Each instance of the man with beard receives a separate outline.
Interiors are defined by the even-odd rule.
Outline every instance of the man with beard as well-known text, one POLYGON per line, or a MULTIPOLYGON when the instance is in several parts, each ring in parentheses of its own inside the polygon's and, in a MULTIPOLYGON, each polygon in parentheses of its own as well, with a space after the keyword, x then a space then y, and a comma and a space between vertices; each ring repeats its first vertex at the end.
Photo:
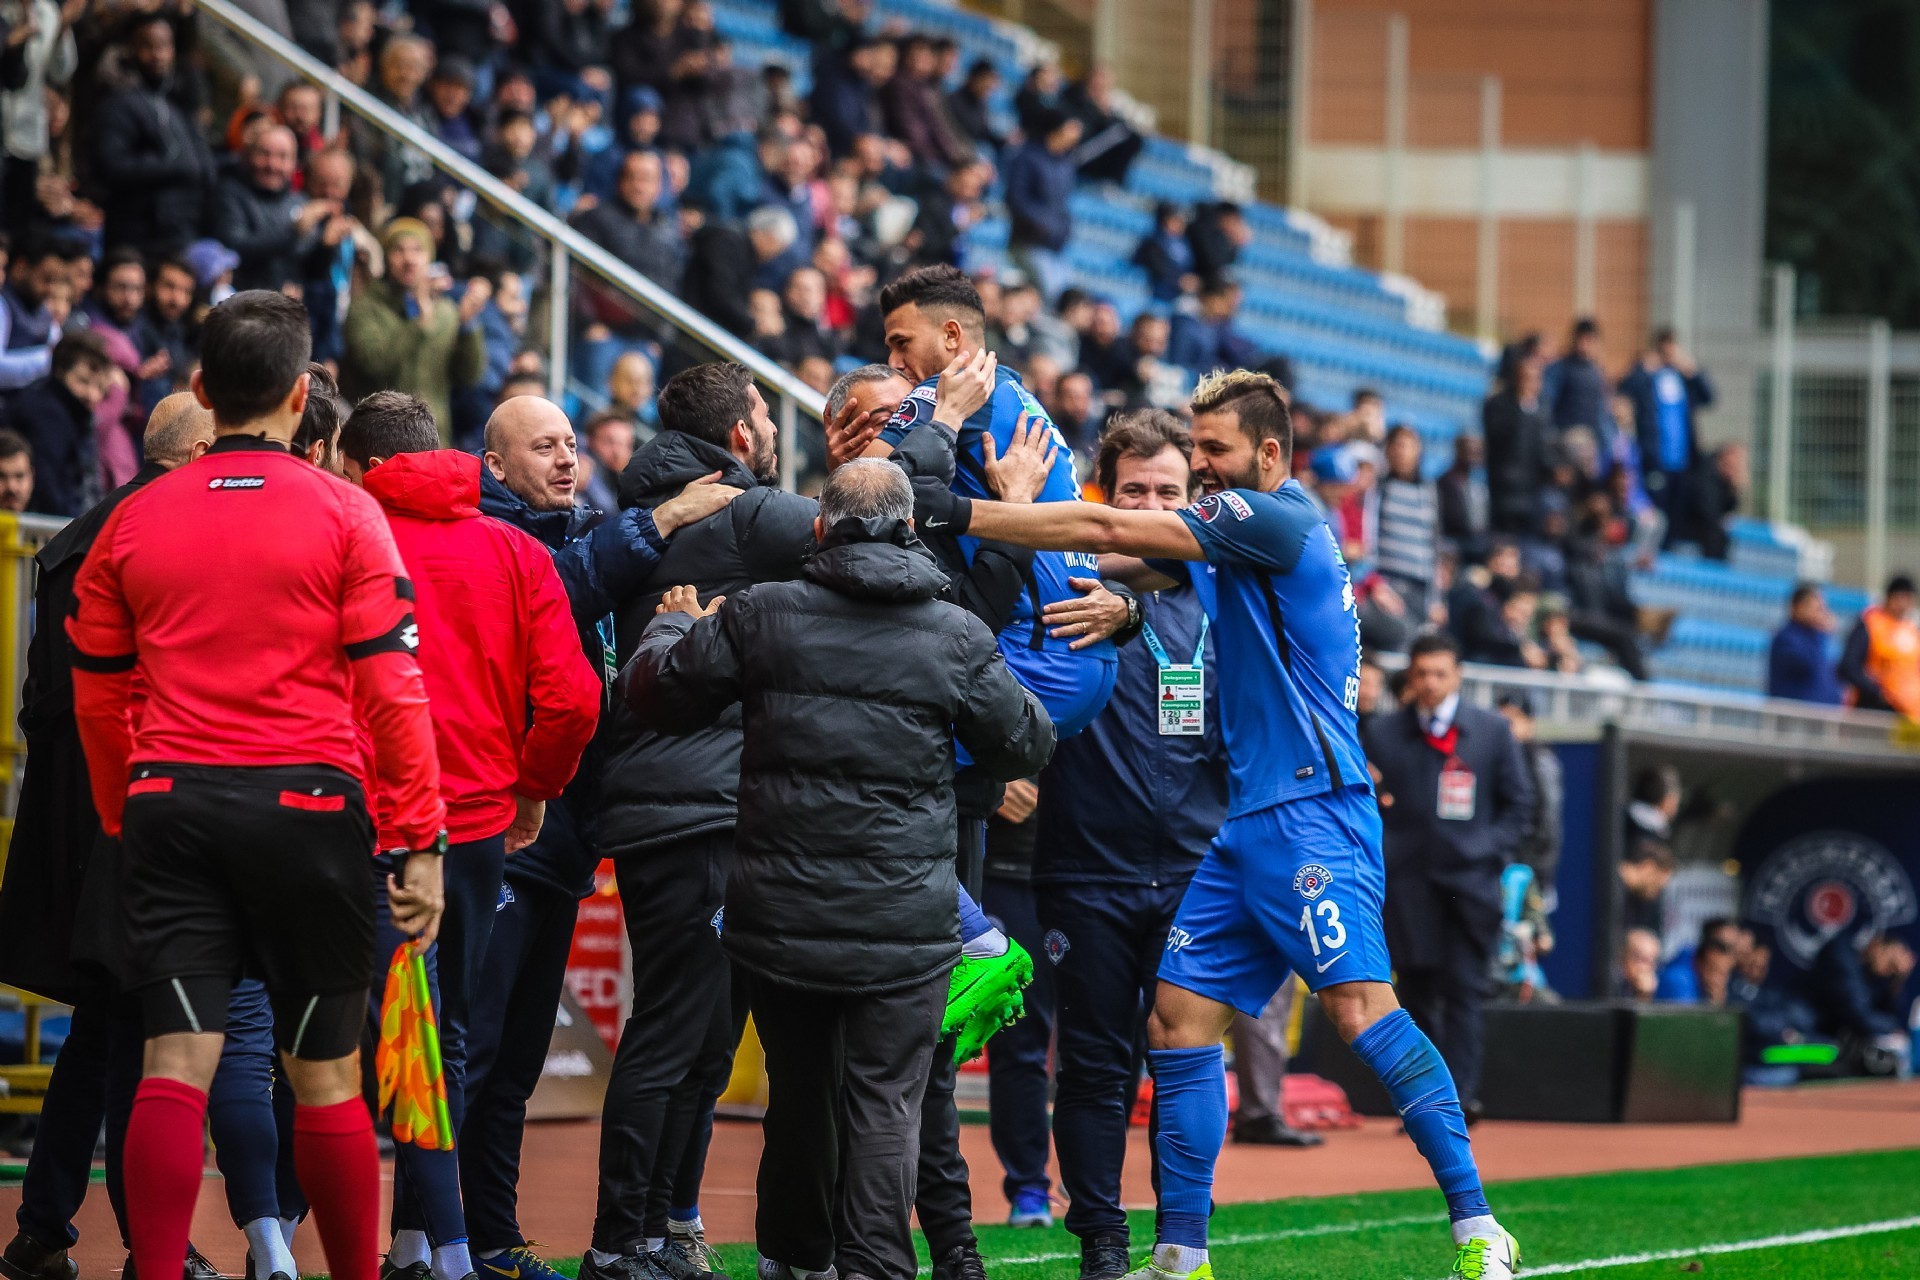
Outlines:
POLYGON ((133 247, 148 255, 177 252, 200 234, 208 194, 215 188, 215 167, 209 149, 189 113, 174 101, 175 32, 168 16, 156 11, 134 18, 128 37, 134 80, 102 104, 94 125, 94 177, 104 190, 104 244, 133 247))
POLYGON ((132 321, 132 335, 145 363, 142 370, 152 370, 144 375, 136 393, 143 405, 156 406, 186 374, 197 358, 197 340, 189 315, 195 295, 196 283, 192 268, 180 258, 163 258, 154 265, 146 304, 132 321))

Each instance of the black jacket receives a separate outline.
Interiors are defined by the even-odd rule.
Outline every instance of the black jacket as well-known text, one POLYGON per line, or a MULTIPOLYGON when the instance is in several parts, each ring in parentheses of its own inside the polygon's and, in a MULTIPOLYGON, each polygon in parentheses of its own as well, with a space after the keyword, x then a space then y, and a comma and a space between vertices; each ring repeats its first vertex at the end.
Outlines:
POLYGON ((77 518, 102 497, 93 426, 93 411, 80 401, 61 380, 48 375, 18 392, 7 405, 7 420, 31 445, 35 481, 29 511, 77 518))
POLYGON ((1513 534, 1531 533, 1537 524, 1539 494, 1550 477, 1550 451, 1555 433, 1541 406, 1525 408, 1513 392, 1503 390, 1484 401, 1482 415, 1491 526, 1496 531, 1513 534))
MULTIPOLYGON (((616 606, 616 645, 622 666, 630 658, 668 587, 695 585, 702 598, 739 592, 756 583, 797 579, 813 544, 811 527, 818 507, 813 500, 759 484, 730 453, 682 432, 664 431, 637 452, 619 481, 620 505, 651 509, 677 494, 690 481, 719 470, 722 483, 747 491, 716 515, 677 531, 645 585, 616 606)), ((618 857, 697 834, 733 829, 738 802, 740 722, 737 710, 725 710, 699 731, 666 736, 647 730, 616 701, 610 721, 606 717, 600 805, 593 836, 604 855, 618 857)))
POLYGON ((241 262, 234 272, 233 285, 238 290, 279 289, 284 283, 303 279, 303 242, 317 236, 302 237, 295 227, 295 217, 305 204, 304 197, 289 188, 279 192, 264 192, 242 176, 232 175, 221 181, 215 196, 212 235, 238 254, 241 262))
POLYGON ((1503 868, 1519 856, 1534 819, 1534 795, 1530 774, 1504 716, 1461 703, 1454 720, 1458 735, 1452 757, 1474 777, 1472 816, 1466 820, 1442 819, 1437 814, 1440 779, 1448 758, 1428 743, 1413 708, 1369 719, 1362 733, 1368 762, 1381 773, 1379 792, 1393 799, 1382 811, 1387 882, 1386 922, 1390 948, 1397 969, 1430 968, 1445 956, 1445 934, 1460 929, 1475 946, 1490 952, 1498 937, 1501 908, 1499 881, 1503 868))
POLYGON ((657 209, 645 220, 616 198, 577 215, 572 221, 576 230, 670 292, 679 292, 687 263, 687 250, 681 238, 678 223, 672 214, 657 209))
POLYGON ((132 246, 151 256, 178 251, 201 234, 216 173, 210 150, 189 115, 162 91, 138 83, 111 96, 99 107, 94 126, 94 177, 104 190, 105 244, 132 246))
POLYGON ((731 596, 716 615, 697 621, 677 613, 655 619, 621 678, 621 699, 648 727, 664 732, 694 730, 742 707, 745 733, 734 863, 727 888, 722 943, 738 962, 787 986, 846 993, 886 991, 927 981, 952 965, 959 955, 953 779, 956 736, 981 768, 1002 781, 1032 775, 1046 763, 1055 741, 1045 709, 1012 678, 985 623, 945 600, 949 582, 903 523, 847 520, 831 531, 800 582, 768 583, 731 596))
POLYGON ((753 321, 748 302, 758 261, 747 234, 735 226, 716 222, 704 226, 693 234, 682 289, 683 300, 738 337, 750 337, 753 332, 753 321))

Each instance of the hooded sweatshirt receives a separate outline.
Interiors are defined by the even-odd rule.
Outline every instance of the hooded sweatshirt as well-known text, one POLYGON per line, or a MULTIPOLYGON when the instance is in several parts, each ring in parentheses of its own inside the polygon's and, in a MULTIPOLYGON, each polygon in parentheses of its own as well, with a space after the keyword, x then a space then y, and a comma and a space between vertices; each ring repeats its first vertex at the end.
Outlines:
MULTIPOLYGON (((363 485, 386 513, 400 556, 415 587, 421 664, 440 758, 450 842, 480 841, 505 831, 515 819, 516 795, 540 802, 556 798, 572 777, 597 724, 602 683, 584 656, 566 595, 547 550, 528 534, 479 512, 481 461, 472 454, 444 450, 396 456, 368 472, 363 485)), ((384 803, 380 810, 382 847, 397 847, 389 838, 384 803)))

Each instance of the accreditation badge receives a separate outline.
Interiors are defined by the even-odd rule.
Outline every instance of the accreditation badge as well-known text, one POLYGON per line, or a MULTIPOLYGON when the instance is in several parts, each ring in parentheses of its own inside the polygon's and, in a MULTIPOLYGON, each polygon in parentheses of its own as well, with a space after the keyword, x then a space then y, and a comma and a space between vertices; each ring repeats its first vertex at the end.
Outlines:
POLYGON ((1205 732, 1204 713, 1205 686, 1204 668, 1197 666, 1167 666, 1158 670, 1158 731, 1161 736, 1199 736, 1205 732))
POLYGON ((1476 798, 1476 779, 1473 773, 1461 767, 1455 762, 1439 774, 1436 815, 1440 820, 1470 821, 1474 818, 1476 798))

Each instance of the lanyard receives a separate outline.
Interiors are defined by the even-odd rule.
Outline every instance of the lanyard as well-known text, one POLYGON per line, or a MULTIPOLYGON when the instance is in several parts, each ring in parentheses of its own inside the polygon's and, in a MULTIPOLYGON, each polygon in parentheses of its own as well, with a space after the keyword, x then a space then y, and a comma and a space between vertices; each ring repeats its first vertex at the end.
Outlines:
MULTIPOLYGON (((1172 665, 1150 622, 1142 622, 1142 638, 1160 668, 1165 669, 1172 665)), ((1211 618, 1203 614, 1199 635, 1191 665, 1196 668, 1203 666, 1204 644, 1211 618)))

